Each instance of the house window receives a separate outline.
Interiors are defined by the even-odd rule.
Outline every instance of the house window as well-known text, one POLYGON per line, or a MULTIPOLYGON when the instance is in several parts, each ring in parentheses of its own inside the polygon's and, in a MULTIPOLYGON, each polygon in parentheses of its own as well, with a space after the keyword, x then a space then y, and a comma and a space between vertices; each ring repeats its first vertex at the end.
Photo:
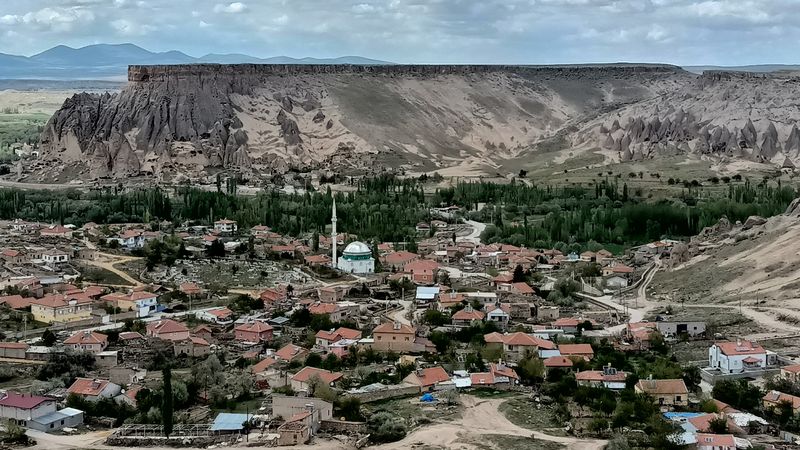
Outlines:
POLYGON ((682 401, 681 396, 676 396, 675 399, 676 402, 680 402, 682 401))

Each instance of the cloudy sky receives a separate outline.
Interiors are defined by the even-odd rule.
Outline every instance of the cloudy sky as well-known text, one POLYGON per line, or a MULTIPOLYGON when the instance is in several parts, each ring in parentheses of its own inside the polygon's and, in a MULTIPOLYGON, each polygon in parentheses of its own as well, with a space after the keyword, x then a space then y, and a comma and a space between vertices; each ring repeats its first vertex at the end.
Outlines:
POLYGON ((131 42, 154 51, 177 49, 196 57, 208 53, 245 53, 257 56, 329 57, 357 55, 403 63, 508 63, 527 64, 628 61, 673 63, 683 65, 706 64, 735 65, 766 63, 800 63, 800 0, 243 0, 234 2, 214 0, 0 0, 0 53, 31 55, 58 44, 81 46, 96 43, 131 42))

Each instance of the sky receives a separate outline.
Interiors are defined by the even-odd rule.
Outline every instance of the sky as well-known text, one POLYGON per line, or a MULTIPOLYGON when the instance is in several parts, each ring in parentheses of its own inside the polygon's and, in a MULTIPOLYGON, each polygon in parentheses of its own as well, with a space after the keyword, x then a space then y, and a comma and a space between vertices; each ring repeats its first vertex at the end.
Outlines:
POLYGON ((243 0, 234 2, 214 0, 0 0, 0 53, 31 55, 60 44, 76 47, 98 43, 133 43, 153 51, 179 50, 196 57, 209 53, 243 53, 255 56, 330 57, 356 55, 400 63, 431 63, 540 64, 604 62, 658 62, 682 65, 739 65, 773 63, 800 64, 800 0, 243 0))

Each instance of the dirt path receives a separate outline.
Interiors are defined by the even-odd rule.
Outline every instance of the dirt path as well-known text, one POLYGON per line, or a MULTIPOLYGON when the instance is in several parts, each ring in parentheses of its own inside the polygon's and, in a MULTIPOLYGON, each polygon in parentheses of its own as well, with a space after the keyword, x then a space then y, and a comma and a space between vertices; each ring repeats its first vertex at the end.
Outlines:
POLYGON ((484 435, 491 434, 531 437, 541 440, 559 443, 565 446, 569 450, 601 450, 605 448, 607 441, 599 440, 587 440, 570 437, 561 437, 548 435, 523 428, 516 425, 510 421, 497 409, 506 399, 481 399, 467 395, 462 395, 461 399, 465 408, 463 417, 452 422, 423 427, 414 431, 400 441, 371 448, 383 450, 405 450, 416 444, 423 444, 431 447, 454 448, 476 448, 465 443, 472 441, 481 442, 484 435))
POLYGON ((486 227, 486 223, 476 222, 478 221, 464 220, 465 223, 472 227, 472 232, 468 235, 462 238, 462 240, 469 241, 479 245, 481 244, 480 236, 486 227))
POLYGON ((124 263, 140 259, 139 257, 125 256, 116 255, 105 253, 99 253, 98 256, 103 259, 95 260, 89 260, 85 261, 86 264, 112 272, 121 278, 130 283, 135 287, 142 286, 142 283, 129 275, 128 273, 116 268, 115 265, 124 263))

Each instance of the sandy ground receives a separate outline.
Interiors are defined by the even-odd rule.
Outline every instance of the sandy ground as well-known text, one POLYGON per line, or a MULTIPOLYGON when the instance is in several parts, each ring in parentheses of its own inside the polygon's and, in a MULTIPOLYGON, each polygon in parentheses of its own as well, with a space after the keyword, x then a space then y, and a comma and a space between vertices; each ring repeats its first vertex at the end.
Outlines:
POLYGON ((136 260, 141 258, 136 257, 122 256, 104 253, 100 253, 98 256, 102 259, 96 260, 88 260, 84 261, 86 264, 112 272, 128 282, 135 287, 140 286, 143 284, 131 276, 126 272, 115 267, 116 264, 120 264, 136 260))
MULTIPOLYGON (((465 394, 461 398, 465 408, 463 417, 452 422, 437 424, 417 429, 400 441, 369 448, 384 450, 405 450, 419 444, 435 447, 450 448, 459 448, 464 450, 479 449, 477 445, 469 444, 481 442, 484 435, 489 434, 529 437, 562 444, 569 450, 602 450, 608 442, 599 440, 552 436, 519 427, 510 422, 497 408, 506 399, 480 399, 465 394)), ((124 447, 110 447, 103 444, 104 439, 112 432, 107 430, 72 436, 57 436, 31 430, 27 434, 38 441, 32 449, 57 450, 86 449, 84 448, 128 450, 124 447)), ((312 445, 296 446, 292 449, 349 449, 346 444, 331 440, 317 440, 312 445)), ((224 447, 233 450, 249 448, 243 445, 224 447)), ((155 447, 147 447, 152 450, 168 450, 155 447)), ((251 442, 255 441, 255 432, 251 437, 251 442)))
POLYGON ((401 441, 374 447, 383 450, 405 450, 417 444, 444 448, 477 449, 476 445, 470 445, 470 442, 480 442, 483 435, 490 434, 496 434, 516 436, 533 437, 537 439, 561 443, 569 450, 602 450, 605 446, 607 441, 599 440, 587 440, 568 437, 559 437, 547 435, 522 428, 510 422, 497 408, 505 399, 480 399, 466 395, 461 397, 465 409, 463 417, 450 423, 439 424, 421 428, 414 431, 401 441))

